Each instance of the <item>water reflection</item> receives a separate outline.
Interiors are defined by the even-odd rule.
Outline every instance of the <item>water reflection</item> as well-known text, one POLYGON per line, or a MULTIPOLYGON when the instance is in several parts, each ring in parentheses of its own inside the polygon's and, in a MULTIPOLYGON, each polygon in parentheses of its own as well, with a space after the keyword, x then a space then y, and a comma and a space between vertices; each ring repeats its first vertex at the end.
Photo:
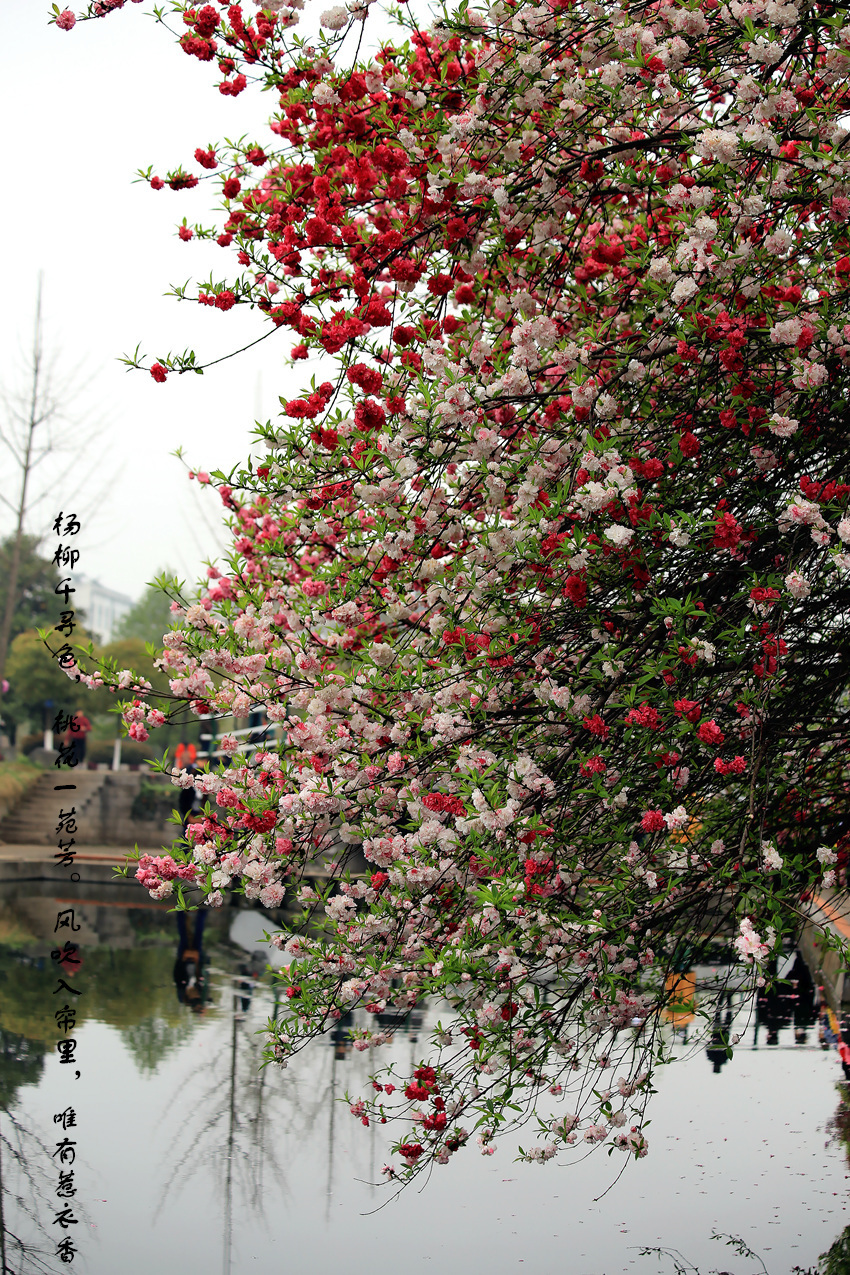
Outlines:
POLYGON ((343 1062, 352 1048, 351 1029, 354 1024, 353 1013, 349 1011, 340 1017, 329 1034, 329 1038, 334 1050, 334 1060, 343 1062))
POLYGON ((779 1034, 782 1029, 793 1025, 795 1043, 805 1044, 808 1038, 808 1030, 817 1020, 816 990, 809 971, 801 955, 797 951, 793 956, 788 969, 779 971, 782 976, 781 981, 774 987, 760 991, 757 997, 754 1047, 758 1047, 760 1028, 764 1028, 766 1046, 773 1047, 779 1045, 779 1034))
POLYGON ((727 992, 719 996, 715 1007, 712 1032, 706 1050, 706 1056, 711 1063, 714 1074, 719 1074, 723 1066, 729 1061, 730 1055, 729 1043, 734 1015, 732 994, 727 992))
MULTIPOLYGON (((486 1266, 495 1275, 516 1267, 503 1256, 504 1237, 490 1216, 503 1180, 519 1174, 509 1146, 494 1170, 471 1155, 429 1186, 430 1198, 415 1197, 373 1220, 356 1220, 386 1199, 377 1186, 388 1150, 382 1128, 362 1129, 339 1099, 363 1092, 377 1060, 353 1046, 351 1030, 376 1023, 394 1036, 385 1059, 407 1070, 423 1049, 423 1039, 442 1011, 436 1004, 372 1015, 355 1009, 284 1071, 261 1067, 262 1026, 281 1009, 278 985, 267 973, 263 931, 275 928, 280 918, 249 908, 177 916, 161 905, 139 906, 136 892, 110 893, 104 884, 75 898, 86 992, 79 1016, 87 1059, 108 1058, 94 1084, 94 1101, 107 1103, 110 1087, 122 1102, 88 1150, 87 1184, 102 1174, 113 1222, 88 1238, 86 1275, 143 1275, 156 1262, 182 1269, 220 1269, 227 1275, 278 1261, 283 1238, 296 1266, 310 1262, 322 1270, 345 1261, 351 1273, 373 1269, 369 1243, 393 1243, 419 1271, 417 1252, 444 1240, 421 1221, 440 1198, 447 1249, 433 1251, 446 1275, 486 1266), (343 1215, 348 1220, 331 1259, 332 1230, 343 1215), (365 1241, 365 1256, 350 1256, 355 1232, 365 1241), (117 1118, 128 1153, 113 1151, 117 1118), (477 1240, 464 1257, 461 1225, 477 1240)), ((8 1226, 34 1254, 9 1263, 17 1275, 38 1270, 39 1220, 49 1213, 32 1202, 51 1184, 39 1178, 49 1118, 54 1030, 44 1006, 54 973, 56 892, 26 895, 21 888, 1 904, 8 926, 0 932, 0 1193, 8 1226)), ((805 968, 792 956, 784 972, 790 984, 777 995, 751 1002, 731 979, 719 993, 710 973, 699 966, 678 973, 665 1030, 673 1053, 692 1057, 681 1065, 684 1087, 714 1123, 733 1120, 730 1096, 752 1059, 755 1092, 773 1059, 800 1054, 826 1064, 811 1030, 817 1019, 816 992, 805 968), (713 996, 710 1039, 693 1037, 694 1019, 713 996), (729 1067, 726 1045, 735 1033, 743 1038, 729 1067), (703 1087, 707 1067, 724 1079, 703 1087)), ((612 1275, 627 1268, 629 1246, 652 1236, 632 1232, 613 1255, 575 1264, 581 1275, 612 1275)), ((640 1166, 633 1190, 664 1197, 665 1145, 659 1134, 658 1161, 640 1166)), ((509 1189, 555 1197, 565 1181, 558 1171, 533 1169, 509 1189)), ((596 1182, 579 1224, 615 1172, 602 1156, 581 1169, 581 1178, 596 1182)), ((816 1176, 823 1168, 822 1137, 813 1119, 808 1132, 816 1176)), ((529 1243, 544 1245, 540 1219, 528 1201, 529 1243)), ((563 1269, 558 1247, 529 1269, 563 1269)), ((780 1100, 796 1110, 801 1102, 788 1082, 780 1100)), ((625 1211, 622 1198, 611 1195, 600 1207, 625 1211)), ((90 1112, 85 1125, 87 1139, 96 1119, 90 1112)), ((816 1241, 810 1260, 829 1243, 816 1241)))
POLYGON ((5 1275, 22 1275, 26 1272, 50 1272, 53 1268, 50 1260, 55 1248, 44 1222, 50 1199, 51 1176, 45 1166, 50 1163, 50 1149, 29 1124, 3 1104, 0 1132, 0 1271, 5 1275))
POLYGON ((850 1271, 850 1226, 836 1239, 828 1251, 821 1255, 818 1268, 819 1275, 848 1275, 850 1271))
POLYGON ((753 998, 742 977, 745 968, 729 963, 728 953, 722 952, 713 964, 683 968, 667 976, 665 986, 667 1001, 662 1017, 666 1035, 677 1046, 689 1046, 693 1030, 703 1039, 705 1024, 712 1024, 705 1050, 714 1074, 719 1074, 730 1058, 730 1047, 746 1027, 753 1027, 750 1048, 806 1046, 811 1029, 823 1011, 821 996, 799 951, 793 950, 776 958, 771 973, 778 981, 769 988, 764 988, 753 998), (792 1037, 788 1036, 787 1028, 793 1028, 792 1037))
POLYGON ((39 1043, 0 1027, 0 1107, 7 1108, 13 1104, 20 1086, 38 1084, 43 1073, 45 1047, 39 1043))
MULTIPOLYGON (((216 954, 224 965, 210 963, 203 980, 215 978, 220 991, 221 1016, 229 1019, 226 1032, 218 1031, 211 1047, 204 1051, 203 1070, 193 1077, 192 1103, 181 1111, 181 1119, 167 1146, 165 1160, 170 1167, 163 1179, 157 1212, 179 1201, 194 1178, 215 1165, 214 1196, 221 1214, 222 1271, 227 1275, 233 1270, 233 1238, 234 1216, 244 1218, 246 1210, 255 1218, 263 1217, 265 1184, 269 1177, 280 1188, 286 1189, 283 1161, 279 1148, 278 1110, 267 1111, 267 1092, 273 1073, 259 1067, 261 1043, 254 1030, 246 1031, 247 1017, 262 970, 257 963, 234 962, 233 953, 220 949, 216 954)), ((195 1012, 201 1012, 200 998, 187 1004, 195 1012)))
POLYGON ((193 914, 178 912, 176 916, 178 939, 173 975, 179 1002, 188 1006, 191 1011, 198 1014, 203 1013, 208 996, 208 981, 207 974, 208 958, 203 948, 203 936, 208 912, 200 910, 193 914))

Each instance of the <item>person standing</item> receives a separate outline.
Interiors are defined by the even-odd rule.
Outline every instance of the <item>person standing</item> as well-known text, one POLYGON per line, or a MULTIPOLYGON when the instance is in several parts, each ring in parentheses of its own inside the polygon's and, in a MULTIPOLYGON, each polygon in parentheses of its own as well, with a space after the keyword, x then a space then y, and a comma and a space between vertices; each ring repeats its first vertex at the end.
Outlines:
POLYGON ((197 759, 197 751, 194 743, 183 740, 178 744, 175 754, 175 764, 178 769, 190 769, 195 767, 197 759))
POLYGON ((92 729, 92 725, 81 709, 78 709, 71 718, 64 742, 72 748, 72 765, 82 764, 86 754, 86 737, 92 729))
POLYGON ((195 1013, 203 1013, 208 994, 205 975, 205 967, 208 960, 203 949, 203 936, 207 913, 203 909, 194 913, 194 926, 190 936, 186 912, 177 912, 176 919, 178 934, 178 945, 173 974, 178 1000, 189 1007, 195 1013))

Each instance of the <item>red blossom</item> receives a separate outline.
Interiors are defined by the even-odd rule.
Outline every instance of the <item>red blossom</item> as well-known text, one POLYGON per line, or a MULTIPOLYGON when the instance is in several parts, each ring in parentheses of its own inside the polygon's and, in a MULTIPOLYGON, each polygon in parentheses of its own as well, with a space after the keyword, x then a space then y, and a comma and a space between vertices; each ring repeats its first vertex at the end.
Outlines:
POLYGON ((583 722, 584 726, 590 733, 603 739, 607 739, 610 733, 610 728, 598 713, 590 717, 584 717, 583 722))
POLYGON ((379 371, 361 363, 356 363, 347 370, 346 376, 351 383, 363 389, 369 394, 379 394, 382 388, 383 378, 379 371))
POLYGON ((736 756, 732 761, 727 762, 719 757, 715 758, 714 765, 715 770, 721 775, 734 774, 742 774, 746 769, 746 762, 744 756, 736 756))
POLYGON ((585 579, 574 573, 568 577, 563 587, 563 595, 575 604, 576 607, 581 608, 586 604, 587 594, 587 585, 585 579))
POLYGON ((626 723, 638 725, 653 730, 660 730, 663 725, 658 711, 653 707, 645 703, 638 708, 630 710, 626 716, 626 723))
POLYGON ((715 745, 721 744, 724 740, 725 736, 714 720, 709 720, 701 723, 697 730, 697 736, 703 742, 715 745))
POLYGON ((427 794, 422 799, 422 803, 427 809, 437 812, 443 812, 459 816, 465 816, 467 812, 463 802, 456 795, 436 792, 427 794))
POLYGON ((716 520, 713 541, 714 548, 734 549, 743 537, 744 530, 730 513, 725 511, 720 513, 716 520))
POLYGON ((674 710, 677 716, 684 717, 692 723, 697 723, 701 714, 701 707, 699 702, 681 698, 674 701, 674 710))
POLYGON ((367 398, 356 407, 354 417, 356 426, 361 432, 380 431, 386 423, 386 413, 379 403, 367 398))

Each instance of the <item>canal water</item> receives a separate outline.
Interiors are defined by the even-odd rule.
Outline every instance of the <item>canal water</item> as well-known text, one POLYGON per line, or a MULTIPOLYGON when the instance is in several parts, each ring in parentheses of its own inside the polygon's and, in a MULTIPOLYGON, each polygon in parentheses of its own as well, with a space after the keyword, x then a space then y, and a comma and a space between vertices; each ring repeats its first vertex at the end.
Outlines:
MULTIPOLYGON (((259 1067, 260 1030, 276 1006, 257 946, 264 916, 253 911, 210 913, 203 939, 203 977, 198 984, 192 958, 178 962, 177 919, 162 906, 145 906, 135 887, 81 884, 74 900, 46 882, 0 886, 0 1167, 7 1270, 17 1275, 70 1269, 56 1258, 56 1242, 67 1233, 77 1249, 72 1269, 89 1275, 200 1275, 292 1270, 360 1275, 390 1268, 455 1275, 528 1271, 540 1275, 647 1275, 676 1269, 666 1256, 640 1254, 643 1247, 675 1250, 701 1271, 755 1272, 762 1268, 711 1237, 717 1232, 742 1238, 772 1275, 813 1268, 848 1225, 848 1160, 835 1128, 842 1069, 835 1050, 820 1048, 817 1025, 735 995, 727 1008, 742 1039, 731 1059, 690 1037, 695 1025, 679 1020, 668 1028, 677 1061, 659 1071, 649 1113, 650 1155, 640 1163, 596 1150, 566 1165, 516 1163, 514 1138, 485 1159, 472 1146, 395 1200, 381 1182, 389 1151, 381 1127, 362 1128, 341 1098, 366 1091, 371 1062, 340 1039, 318 1042, 283 1070, 259 1067), (57 908, 73 906, 82 966, 67 981, 78 988, 75 1059, 63 1066, 56 1052, 57 908), (74 1199, 57 1201, 57 1143, 74 1141, 74 1199), (66 1205, 79 1220, 64 1231, 54 1217, 66 1205), (77 1123, 66 1130, 54 1118, 71 1106, 77 1123)), ((420 1057, 427 1020, 399 1030, 391 1047, 400 1062, 420 1057)))

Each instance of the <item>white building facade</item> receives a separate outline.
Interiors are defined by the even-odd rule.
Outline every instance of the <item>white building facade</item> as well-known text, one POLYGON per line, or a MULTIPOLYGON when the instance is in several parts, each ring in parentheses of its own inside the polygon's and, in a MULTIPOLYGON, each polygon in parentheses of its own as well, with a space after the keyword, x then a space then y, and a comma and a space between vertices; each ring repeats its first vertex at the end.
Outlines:
POLYGON ((70 605, 77 611, 83 613, 85 627, 95 641, 105 644, 114 639, 117 622, 134 606, 134 601, 131 597, 108 588, 98 581, 76 572, 73 581, 75 591, 70 600, 70 605))

